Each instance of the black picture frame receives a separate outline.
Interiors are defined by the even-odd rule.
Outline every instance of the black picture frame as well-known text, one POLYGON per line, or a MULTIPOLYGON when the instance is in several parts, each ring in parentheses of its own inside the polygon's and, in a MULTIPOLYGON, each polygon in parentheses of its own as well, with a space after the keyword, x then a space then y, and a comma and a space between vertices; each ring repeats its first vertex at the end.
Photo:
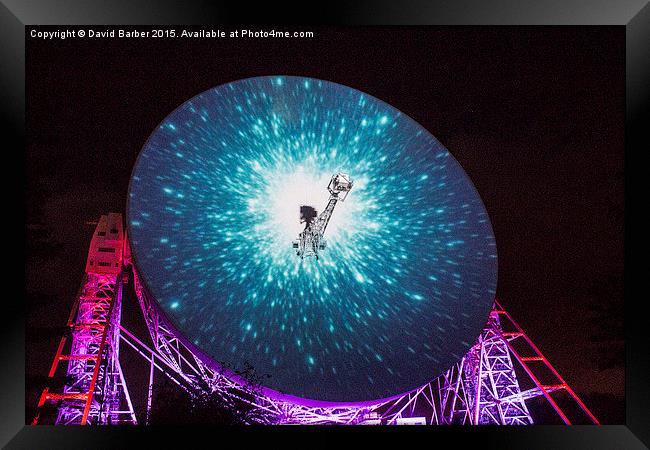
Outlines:
MULTIPOLYGON (((298 23, 379 25, 624 25, 626 33, 626 197, 630 192, 634 161, 649 148, 647 135, 650 70, 648 47, 650 40, 650 6, 643 0, 610 2, 570 0, 485 1, 467 0, 452 2, 435 1, 383 2, 359 1, 321 4, 314 15, 297 15, 305 6, 256 5, 169 1, 81 1, 13 0, 0 3, 0 34, 2 38, 2 121, 15 141, 15 155, 24 153, 25 75, 25 26, 56 24, 194 24, 209 21, 214 24, 259 23, 293 24, 298 23)), ((650 355, 644 317, 639 311, 631 287, 630 202, 626 201, 626 269, 625 278, 626 378, 626 425, 556 427, 540 426, 520 428, 467 427, 462 428, 428 427, 421 429, 380 430, 381 438, 397 445, 407 435, 434 442, 449 441, 464 445, 498 446, 502 448, 553 449, 575 448, 608 449, 640 449, 650 445, 650 355)), ((19 296, 8 296, 3 330, 2 417, 0 424, 0 443, 10 448, 115 448, 135 446, 137 441, 162 447, 187 446, 189 441, 215 440, 215 429, 101 428, 32 427, 24 425, 24 309, 19 296)), ((230 432, 241 433, 242 440, 258 434, 265 439, 286 439, 289 432, 295 442, 312 442, 313 436, 309 428, 281 428, 259 429, 230 428, 230 432)), ((336 427, 327 439, 337 442, 353 437, 364 438, 376 430, 336 427)), ((9 211, 23 211, 22 198, 14 195, 10 200, 18 204, 6 206, 9 211)), ((4 189, 11 197, 17 183, 25 183, 21 173, 4 189)), ((17 284, 22 278, 19 263, 9 284, 17 284)), ((16 237, 24 234, 24 227, 12 218, 16 237)))

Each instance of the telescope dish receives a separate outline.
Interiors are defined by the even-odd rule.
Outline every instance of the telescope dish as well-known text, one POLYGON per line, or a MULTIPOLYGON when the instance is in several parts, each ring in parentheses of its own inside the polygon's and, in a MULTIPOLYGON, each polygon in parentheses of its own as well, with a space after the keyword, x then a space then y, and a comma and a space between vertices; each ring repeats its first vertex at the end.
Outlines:
POLYGON ((204 92, 182 104, 159 124, 144 146, 134 167, 128 194, 127 225, 135 266, 147 289, 182 340, 195 348, 200 358, 235 371, 253 367, 268 393, 291 396, 304 404, 366 403, 396 396, 428 383, 461 359, 482 331, 493 302, 497 279, 497 253, 490 221, 477 191, 457 161, 426 129, 393 107, 365 93, 333 82, 301 77, 276 76, 242 79, 204 92), (300 207, 307 205, 322 213, 332 195, 340 201, 331 215, 319 258, 298 258, 293 243, 306 224, 300 222, 300 207))

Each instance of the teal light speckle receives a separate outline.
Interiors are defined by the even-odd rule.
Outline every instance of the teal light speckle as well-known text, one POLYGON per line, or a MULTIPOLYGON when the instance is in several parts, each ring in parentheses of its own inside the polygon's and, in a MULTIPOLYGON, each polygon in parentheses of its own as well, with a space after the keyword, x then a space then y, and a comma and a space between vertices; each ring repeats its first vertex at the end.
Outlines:
POLYGON ((176 328, 215 361, 241 371, 250 362, 258 374, 267 374, 266 387, 301 397, 329 401, 365 401, 393 396, 425 384, 455 363, 479 334, 487 318, 496 288, 496 247, 489 219, 476 190, 458 163, 438 141, 413 120, 378 99, 342 85, 315 79, 276 76, 245 79, 211 89, 187 101, 162 121, 145 145, 135 167, 129 191, 129 235, 137 268, 146 286, 176 328), (338 170, 350 174, 355 183, 347 200, 337 205, 325 235, 327 246, 318 260, 298 258, 291 244, 300 230, 299 205, 308 203, 321 212, 327 200, 326 182, 338 170))

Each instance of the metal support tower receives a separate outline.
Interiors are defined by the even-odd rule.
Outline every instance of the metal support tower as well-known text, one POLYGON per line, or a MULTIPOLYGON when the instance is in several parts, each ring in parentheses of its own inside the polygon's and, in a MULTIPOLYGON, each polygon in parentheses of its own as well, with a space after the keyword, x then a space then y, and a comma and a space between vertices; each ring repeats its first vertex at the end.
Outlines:
POLYGON ((48 383, 41 395, 34 424, 48 421, 42 413, 45 406, 53 404, 56 408, 55 425, 117 424, 136 424, 136 419, 120 364, 119 355, 122 288, 122 250, 125 242, 120 214, 110 214, 100 218, 91 242, 84 279, 67 324, 67 331, 61 339, 48 376, 48 383))
POLYGON ((487 326, 472 351, 465 357, 463 366, 465 386, 471 391, 469 417, 463 418, 474 424, 492 424, 525 425, 533 424, 533 420, 529 412, 520 388, 511 358, 507 342, 501 335, 501 328, 498 309, 496 305, 489 317, 487 326))

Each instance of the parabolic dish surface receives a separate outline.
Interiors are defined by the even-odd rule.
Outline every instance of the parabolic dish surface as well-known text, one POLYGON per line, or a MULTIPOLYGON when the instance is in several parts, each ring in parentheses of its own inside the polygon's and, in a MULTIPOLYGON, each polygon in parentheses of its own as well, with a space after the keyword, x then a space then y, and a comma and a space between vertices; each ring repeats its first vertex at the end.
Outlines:
POLYGON ((497 253, 490 221, 477 191, 457 161, 427 130, 398 110, 366 93, 335 83, 303 77, 274 76, 245 79, 216 87, 189 100, 164 119, 145 144, 132 173, 127 209, 129 237, 137 269, 151 295, 184 339, 220 365, 239 371, 249 364, 269 390, 317 402, 363 402, 391 397, 426 384, 462 358, 481 332, 493 301, 497 278, 497 253), (291 244, 303 227, 299 222, 299 206, 312 204, 320 214, 328 200, 327 183, 335 172, 347 172, 355 183, 346 200, 337 204, 325 235, 327 246, 318 259, 298 259, 291 244))

